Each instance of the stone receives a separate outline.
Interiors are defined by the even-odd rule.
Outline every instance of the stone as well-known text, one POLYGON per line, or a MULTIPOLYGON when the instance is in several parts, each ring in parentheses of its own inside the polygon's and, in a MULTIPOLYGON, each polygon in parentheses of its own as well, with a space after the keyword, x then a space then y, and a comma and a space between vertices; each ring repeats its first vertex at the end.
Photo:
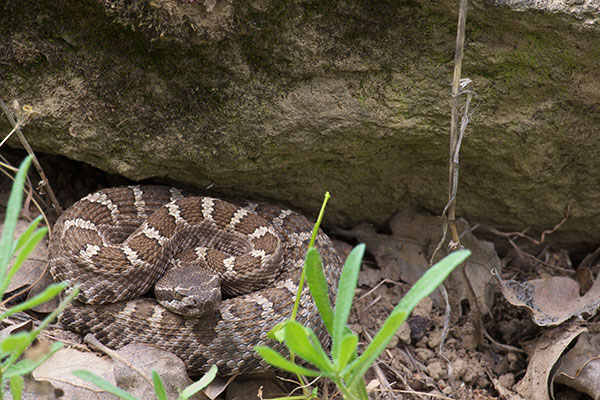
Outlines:
MULTIPOLYGON (((439 215, 447 200, 449 107, 458 5, 455 1, 417 2, 345 2, 287 1, 196 2, 127 0, 89 2, 40 0, 36 2, 8 2, 0 12, 0 59, 0 89, 5 99, 32 105, 40 114, 25 127, 24 134, 37 152, 56 153, 135 180, 153 180, 237 198, 276 201, 315 216, 326 190, 333 195, 327 210, 325 225, 351 226, 359 222, 370 222, 381 228, 403 205, 439 215)), ((592 243, 600 241, 600 214, 592 205, 600 197, 597 130, 600 125, 599 14, 597 6, 561 1, 548 2, 499 0, 480 2, 468 11, 463 76, 472 79, 477 98, 462 146, 457 215, 505 230, 529 229, 531 235, 553 227, 570 210, 570 221, 546 239, 547 243, 592 243)), ((8 133, 12 128, 3 117, 0 131, 8 133)), ((15 136, 8 145, 20 146, 15 136)))

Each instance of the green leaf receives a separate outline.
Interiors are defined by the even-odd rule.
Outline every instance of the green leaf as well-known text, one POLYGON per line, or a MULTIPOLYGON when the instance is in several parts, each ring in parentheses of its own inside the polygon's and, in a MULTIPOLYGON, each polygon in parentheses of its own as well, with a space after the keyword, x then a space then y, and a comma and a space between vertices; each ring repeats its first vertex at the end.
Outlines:
POLYGON ((6 311, 0 316, 0 320, 1 320, 17 312, 30 309, 40 304, 44 303, 58 295, 63 289, 67 287, 67 283, 66 282, 50 284, 43 292, 30 299, 11 308, 6 311))
POLYGON ((31 163, 31 156, 27 156, 21 164, 14 181, 6 208, 6 213, 2 235, 0 239, 0 279, 4 280, 9 261, 13 250, 14 234, 17 222, 18 216, 22 206, 22 192, 27 171, 31 163))
POLYGON ((29 238, 33 232, 42 220, 42 215, 40 215, 34 219, 29 225, 25 231, 21 234, 16 243, 14 251, 17 251, 29 238))
POLYGON ((2 340, 0 344, 0 349, 4 352, 11 353, 16 351, 16 352, 20 353, 25 350, 34 339, 30 332, 19 332, 10 335, 2 340))
POLYGON ((285 321, 275 325, 267 334, 267 337, 272 340, 279 341, 277 342, 281 343, 284 341, 284 326, 287 321, 285 321))
POLYGON ((406 319, 410 313, 419 302, 433 292, 445 279, 450 274, 454 268, 462 263, 471 253, 469 250, 460 250, 449 255, 429 269, 412 287, 388 317, 381 328, 361 356, 345 368, 352 373, 348 382, 348 386, 355 386, 367 370, 386 347, 393 337, 395 333, 406 319))
POLYGON ((152 370, 152 377, 154 385, 154 389, 157 396, 159 400, 167 400, 167 395, 162 380, 159 375, 155 370, 152 370))
MULTIPOLYGON (((38 326, 34 331, 37 334, 53 321, 79 293, 79 286, 77 285, 72 288, 70 293, 61 302, 56 309, 55 309, 48 315, 44 319, 38 326)), ((61 283, 65 284, 66 282, 61 283)))
POLYGON ((213 381, 216 376, 218 369, 216 365, 213 365, 205 375, 201 379, 187 387, 181 392, 177 400, 186 400, 204 388, 213 381))
POLYGON ((310 248, 307 252, 305 259, 305 266, 307 283, 314 302, 318 309, 324 324, 329 333, 331 334, 333 329, 333 310, 330 303, 328 295, 328 285, 323 270, 321 257, 318 251, 314 248, 310 248))
POLYGON ((460 250, 450 254, 426 271, 424 275, 413 285, 409 291, 395 308, 393 312, 405 311, 408 315, 424 297, 426 297, 436 289, 456 267, 466 260, 471 254, 471 250, 460 250))
POLYGON ((329 377, 333 376, 329 373, 322 372, 309 369, 296 364, 288 360, 271 348, 264 346, 256 346, 255 349, 261 357, 267 361, 270 364, 276 367, 289 372, 310 377, 316 377, 321 376, 329 377))
POLYGON ((90 382, 106 392, 113 394, 123 399, 128 400, 138 400, 138 399, 122 389, 119 388, 111 383, 100 377, 85 370, 75 370, 71 372, 75 376, 90 382))
POLYGON ((339 371, 345 368, 348 362, 356 353, 358 340, 358 336, 351 332, 346 332, 344 335, 340 345, 339 355, 338 360, 339 364, 336 366, 339 371))
POLYGON ((321 346, 314 332, 295 321, 288 321, 285 326, 285 343, 288 348, 296 354, 321 370, 327 372, 333 372, 333 367, 327 355, 321 346))
POLYGON ((29 239, 23 245, 21 250, 17 256, 12 266, 8 272, 5 279, 2 282, 0 286, 0 296, 4 293, 10 282, 15 274, 29 255, 37 245, 44 237, 48 231, 48 227, 43 227, 38 230, 34 233, 30 235, 29 239))
POLYGON ((361 378, 351 390, 355 393, 357 393, 360 400, 367 400, 369 399, 367 390, 364 382, 361 378))
POLYGON ((339 280, 334 316, 332 339, 332 356, 337 367, 339 364, 339 347, 346 328, 347 322, 354 296, 361 264, 366 245, 360 244, 351 251, 347 258, 339 280))
POLYGON ((14 400, 20 400, 24 383, 24 381, 22 377, 17 375, 10 377, 10 387, 12 396, 14 400))
POLYGON ((41 358, 35 361, 28 359, 24 359, 13 365, 8 368, 4 374, 4 378, 8 378, 16 375, 21 376, 27 375, 37 368, 59 349, 64 345, 60 342, 56 342, 51 345, 48 353, 41 358))

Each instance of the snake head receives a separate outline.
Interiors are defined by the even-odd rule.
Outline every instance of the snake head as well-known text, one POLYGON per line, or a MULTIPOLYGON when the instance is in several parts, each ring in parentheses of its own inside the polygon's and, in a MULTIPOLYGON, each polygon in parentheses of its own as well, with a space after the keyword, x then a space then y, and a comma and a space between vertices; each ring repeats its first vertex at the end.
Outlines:
POLYGON ((156 284, 154 289, 156 298, 160 304, 169 310, 180 315, 198 317, 213 312, 218 308, 221 300, 221 291, 218 276, 204 269, 198 269, 196 265, 188 269, 185 265, 180 267, 169 270, 156 284))

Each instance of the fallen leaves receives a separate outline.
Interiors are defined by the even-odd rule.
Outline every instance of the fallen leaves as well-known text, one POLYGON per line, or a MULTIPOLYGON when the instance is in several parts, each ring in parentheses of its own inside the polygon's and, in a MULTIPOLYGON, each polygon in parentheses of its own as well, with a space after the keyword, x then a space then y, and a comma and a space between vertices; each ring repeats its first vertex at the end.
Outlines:
POLYGON ((533 320, 539 326, 554 326, 559 325, 573 317, 581 317, 585 315, 594 315, 600 305, 600 278, 596 280, 590 289, 581 297, 580 292, 581 288, 578 282, 568 277, 558 276, 548 276, 544 278, 520 282, 512 280, 503 280, 497 275, 500 283, 502 292, 506 299, 513 305, 526 308, 530 313, 533 320))
MULTIPOLYGON (((336 231, 341 235, 354 238, 367 245, 369 252, 374 255, 378 268, 367 268, 361 274, 359 282, 370 286, 381 280, 403 281, 409 284, 416 282, 429 267, 429 259, 442 235, 440 217, 426 216, 406 211, 397 214, 390 220, 391 235, 377 233, 372 226, 364 224, 348 231, 336 231)), ((484 315, 489 312, 489 303, 492 293, 493 270, 501 271, 501 264, 493 244, 477 239, 466 221, 459 219, 457 223, 460 232, 462 232, 461 241, 465 247, 473 252, 466 263, 466 270, 469 282, 465 282, 459 268, 451 274, 445 284, 448 290, 454 318, 461 314, 462 301, 469 298, 469 284, 473 287, 480 312, 484 315)), ((432 296, 438 307, 445 307, 437 290, 432 296)), ((437 261, 449 253, 441 251, 434 261, 437 261)))

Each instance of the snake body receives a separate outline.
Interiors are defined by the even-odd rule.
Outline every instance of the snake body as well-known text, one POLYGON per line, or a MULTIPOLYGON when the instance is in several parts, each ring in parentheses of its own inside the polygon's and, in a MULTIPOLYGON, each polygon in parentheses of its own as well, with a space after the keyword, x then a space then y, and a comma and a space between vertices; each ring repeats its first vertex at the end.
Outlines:
MULTIPOLYGON (((270 368, 254 351, 256 345, 268 345, 285 354, 284 346, 267 338, 268 331, 290 316, 313 226, 304 217, 292 211, 272 205, 251 203, 235 205, 209 197, 189 197, 177 189, 159 186, 131 186, 105 189, 89 195, 74 204, 56 221, 50 245, 50 271, 56 281, 68 280, 71 285, 80 284, 80 295, 60 314, 59 321, 65 328, 83 333, 90 333, 107 346, 117 349, 132 342, 153 345, 174 353, 182 359, 190 373, 203 373, 215 364, 222 376, 263 371, 270 368), (225 298, 202 316, 188 316, 170 311, 146 294, 171 266, 196 254, 201 264, 218 275, 225 298)), ((333 297, 341 268, 341 262, 329 238, 320 231, 315 244, 322 256, 325 275, 333 297)), ((298 321, 313 329, 322 343, 327 344, 327 335, 307 288, 301 294, 298 321)))

